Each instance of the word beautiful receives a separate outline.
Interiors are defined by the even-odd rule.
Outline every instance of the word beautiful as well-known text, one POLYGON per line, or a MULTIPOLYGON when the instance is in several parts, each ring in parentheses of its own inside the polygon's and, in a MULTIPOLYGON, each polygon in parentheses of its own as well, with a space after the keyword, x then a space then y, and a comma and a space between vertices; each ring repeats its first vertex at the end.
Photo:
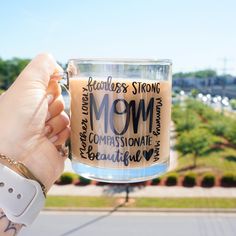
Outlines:
POLYGON ((161 108, 163 104, 162 99, 160 95, 161 87, 159 82, 142 82, 136 81, 130 82, 127 80, 113 81, 111 75, 105 81, 101 80, 96 80, 91 77, 87 80, 87 85, 82 87, 81 105, 82 109, 80 140, 80 157, 93 161, 109 161, 113 163, 118 163, 122 162, 127 167, 131 163, 145 161, 150 161, 155 162, 159 160, 160 142, 157 137, 161 134, 161 108), (154 159, 152 157, 154 153, 154 159))

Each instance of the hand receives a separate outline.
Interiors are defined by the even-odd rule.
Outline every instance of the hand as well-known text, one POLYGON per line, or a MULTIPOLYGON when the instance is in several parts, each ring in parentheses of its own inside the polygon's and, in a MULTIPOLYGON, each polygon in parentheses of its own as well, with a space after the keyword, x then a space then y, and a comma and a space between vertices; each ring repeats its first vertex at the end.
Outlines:
POLYGON ((63 70, 49 54, 41 54, 31 61, 8 90, 0 97, 0 153, 19 161, 23 162, 31 171, 45 186, 48 190, 59 176, 63 170, 65 157, 62 157, 55 147, 64 143, 68 137, 70 132, 69 125, 69 118, 64 112, 64 104, 61 96, 61 91, 58 82, 59 78, 57 74, 63 70))

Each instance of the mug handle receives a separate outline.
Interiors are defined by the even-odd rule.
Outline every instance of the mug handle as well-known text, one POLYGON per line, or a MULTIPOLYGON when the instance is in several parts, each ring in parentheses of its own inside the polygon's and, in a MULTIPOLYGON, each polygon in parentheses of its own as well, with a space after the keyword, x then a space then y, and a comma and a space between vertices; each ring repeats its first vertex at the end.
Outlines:
POLYGON ((69 91, 69 76, 68 72, 64 72, 66 71, 59 73, 59 76, 62 78, 59 82, 59 83, 61 86, 61 87, 65 89, 69 96, 70 92, 69 91))
MULTIPOLYGON (((59 82, 60 87, 61 85, 62 90, 66 91, 66 92, 70 98, 69 85, 69 79, 68 72, 63 72, 58 75, 62 77, 62 78, 59 82)), ((65 148, 61 147, 63 146, 62 145, 58 146, 57 149, 62 155, 67 155, 70 160, 72 160, 71 144, 71 140, 70 137, 69 137, 65 144, 65 148), (66 151, 64 150, 65 149, 66 149, 66 151)), ((65 111, 66 112, 69 117, 70 117, 70 113, 66 111, 69 111, 70 109, 70 105, 68 106, 67 107, 65 103, 65 111)))

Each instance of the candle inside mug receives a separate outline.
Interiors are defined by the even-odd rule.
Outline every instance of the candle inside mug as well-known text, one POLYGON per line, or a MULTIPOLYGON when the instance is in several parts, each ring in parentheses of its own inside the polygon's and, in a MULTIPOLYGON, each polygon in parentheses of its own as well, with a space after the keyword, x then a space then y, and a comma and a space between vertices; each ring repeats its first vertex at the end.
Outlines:
POLYGON ((113 78, 112 76, 102 77, 90 76, 86 77, 78 76, 74 76, 69 79, 69 83, 71 98, 71 139, 73 160, 92 167, 117 169, 124 170, 132 168, 146 168, 154 165, 168 162, 169 158, 169 137, 171 110, 171 82, 167 80, 153 80, 138 78, 113 78))

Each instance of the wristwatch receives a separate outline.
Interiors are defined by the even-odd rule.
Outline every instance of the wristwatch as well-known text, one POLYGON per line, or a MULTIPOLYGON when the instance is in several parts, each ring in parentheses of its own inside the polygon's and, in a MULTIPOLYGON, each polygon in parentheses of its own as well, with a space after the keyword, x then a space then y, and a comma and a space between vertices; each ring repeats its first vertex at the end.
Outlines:
POLYGON ((45 201, 45 197, 43 193, 42 189, 40 185, 37 181, 25 178, 20 175, 6 166, 5 166, 0 163, 0 208, 2 208, 8 219, 14 223, 23 224, 27 226, 31 224, 35 219, 44 205, 45 201))

